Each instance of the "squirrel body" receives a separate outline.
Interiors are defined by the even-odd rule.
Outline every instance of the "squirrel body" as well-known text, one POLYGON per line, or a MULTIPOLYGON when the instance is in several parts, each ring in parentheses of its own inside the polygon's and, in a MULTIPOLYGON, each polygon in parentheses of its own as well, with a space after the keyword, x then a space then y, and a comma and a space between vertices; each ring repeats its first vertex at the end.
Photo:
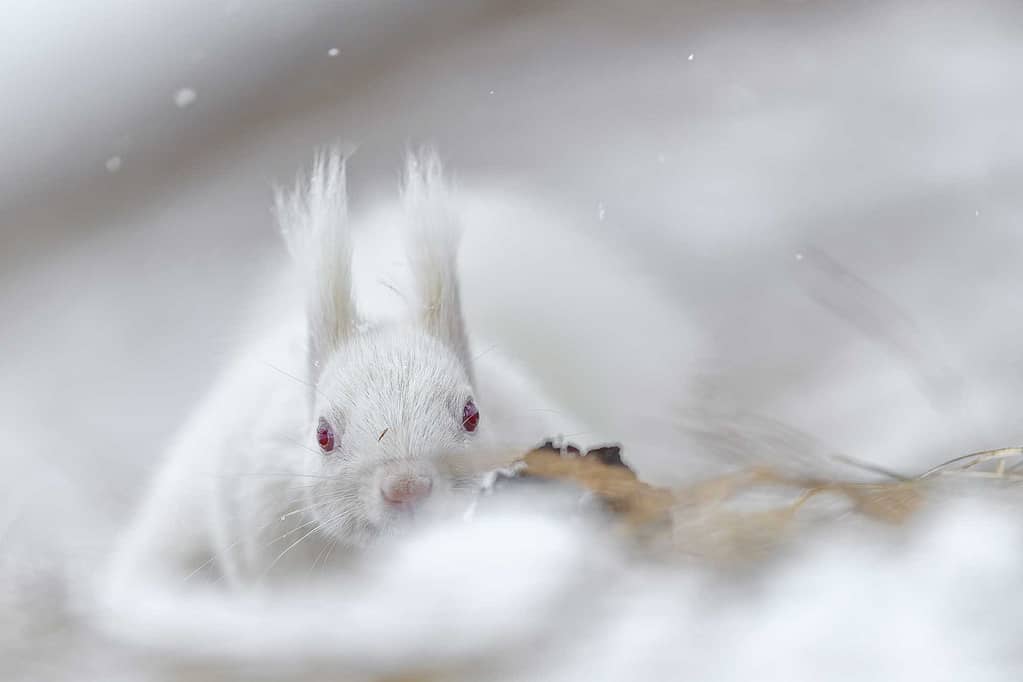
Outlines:
POLYGON ((457 256, 461 225, 452 193, 434 154, 412 155, 408 161, 397 228, 391 237, 373 233, 368 268, 353 267, 353 230, 347 215, 343 158, 335 153, 318 156, 308 180, 277 197, 277 213, 306 302, 252 343, 224 373, 179 434, 115 556, 109 582, 115 591, 136 583, 169 585, 181 580, 246 585, 340 563, 381 535, 401 532, 413 516, 452 512, 475 487, 487 466, 486 456, 519 454, 548 436, 577 428, 572 418, 549 403, 529 376, 483 344, 470 345, 460 305, 457 256))

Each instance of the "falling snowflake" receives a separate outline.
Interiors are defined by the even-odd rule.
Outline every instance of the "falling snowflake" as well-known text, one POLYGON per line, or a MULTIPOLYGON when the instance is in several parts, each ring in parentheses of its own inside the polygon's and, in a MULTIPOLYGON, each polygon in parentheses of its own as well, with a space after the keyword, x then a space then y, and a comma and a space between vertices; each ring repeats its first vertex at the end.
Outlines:
POLYGON ((174 94, 174 103, 179 108, 185 108, 192 104, 196 100, 197 96, 196 91, 190 88, 181 88, 174 94))

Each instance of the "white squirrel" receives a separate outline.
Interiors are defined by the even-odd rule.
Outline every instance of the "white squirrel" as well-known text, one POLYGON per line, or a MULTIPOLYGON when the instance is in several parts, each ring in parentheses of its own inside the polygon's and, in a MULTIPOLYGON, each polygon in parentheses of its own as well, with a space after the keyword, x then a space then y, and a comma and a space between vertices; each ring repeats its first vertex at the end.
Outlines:
POLYGON ((307 180, 288 193, 278 192, 276 206, 281 228, 302 280, 306 309, 257 342, 222 378, 179 436, 115 556, 106 589, 115 601, 131 600, 125 595, 202 584, 250 585, 346 561, 351 554, 415 516, 449 507, 477 483, 488 453, 510 453, 572 428, 570 419, 546 416, 524 428, 516 418, 524 410, 560 415, 565 411, 538 409, 547 406, 527 377, 492 362, 477 373, 461 309, 457 268, 460 219, 436 155, 429 153, 409 157, 402 195, 403 220, 400 231, 411 288, 406 319, 369 322, 360 314, 354 293, 352 232, 347 215, 344 159, 334 152, 319 155, 307 180))
POLYGON ((358 231, 347 216, 344 160, 334 153, 319 155, 306 182, 278 196, 277 212, 300 285, 280 287, 288 311, 265 320, 183 427, 102 576, 80 605, 94 628, 125 643, 178 656, 226 658, 291 667, 299 660, 398 672, 427 663, 437 669, 532 647, 545 627, 560 629, 561 615, 573 599, 590 600, 590 579, 607 565, 595 559, 607 534, 594 534, 515 497, 509 508, 460 521, 480 474, 552 436, 564 434, 584 448, 610 435, 630 444, 652 438, 651 412, 681 390, 675 372, 688 325, 673 303, 588 234, 574 234, 502 191, 459 193, 446 183, 434 154, 410 157, 398 210, 371 213, 358 231), (509 355, 526 355, 546 373, 568 378, 559 389, 586 418, 583 424, 552 399, 509 355), (564 344, 536 348, 536 328, 564 344), (496 353, 477 333, 485 328, 503 343, 496 353), (461 293, 474 315, 467 333, 461 293), (467 257, 458 262, 462 219, 467 257), (459 289, 459 274, 483 287, 459 289), (418 524, 437 511, 444 523, 418 524), (594 373, 590 382, 577 382, 579 370, 594 373), (365 249, 362 240, 368 233, 376 248, 365 249))

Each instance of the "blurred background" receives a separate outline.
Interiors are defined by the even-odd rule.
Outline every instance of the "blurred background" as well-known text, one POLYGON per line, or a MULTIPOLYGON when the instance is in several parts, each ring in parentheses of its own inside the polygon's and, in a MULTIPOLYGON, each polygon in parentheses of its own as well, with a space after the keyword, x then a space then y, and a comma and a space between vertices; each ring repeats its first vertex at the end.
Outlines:
MULTIPOLYGON (((577 357, 570 333, 546 332, 542 351, 522 318, 492 312, 550 303, 540 292, 523 304, 512 287, 488 284, 481 264, 469 280, 469 317, 543 372, 575 387, 564 396, 591 420, 626 411, 665 417, 700 455, 733 456, 756 444, 770 450, 842 452, 909 473, 974 450, 1017 444, 1023 439, 1017 400, 1023 388, 1023 361, 1017 334, 1023 308, 1023 125, 1023 4, 1016 2, 725 0, 655 2, 489 0, 297 2, 107 0, 81 3, 6 2, 0 27, 2 162, 0 166, 0 378, 0 496, 9 501, 6 530, 47 545, 62 541, 100 549, 175 431, 233 349, 248 306, 283 256, 269 208, 273 183, 288 183, 318 147, 338 140, 357 149, 349 173, 354 211, 392 195, 407 146, 432 142, 465 185, 502 189, 558 217, 556 223, 617 260, 576 264, 596 277, 624 266, 660 301, 591 299, 582 284, 540 315, 547 321, 577 314, 579 325, 620 339, 577 357), (677 353, 660 377, 643 353, 653 335, 661 352, 674 347, 662 315, 666 301, 680 318, 677 353), (596 351, 635 351, 603 359, 623 377, 635 362, 647 372, 617 394, 596 351), (646 380, 678 388, 638 392, 646 380)), ((665 476, 685 465, 676 454, 638 462, 665 476)), ((618 433, 643 435, 644 423, 622 417, 618 433)))

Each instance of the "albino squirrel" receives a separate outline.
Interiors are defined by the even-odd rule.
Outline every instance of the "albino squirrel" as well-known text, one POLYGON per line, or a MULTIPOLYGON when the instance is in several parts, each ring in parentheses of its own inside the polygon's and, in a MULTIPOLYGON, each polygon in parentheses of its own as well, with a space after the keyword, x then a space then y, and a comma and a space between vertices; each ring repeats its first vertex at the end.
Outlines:
POLYGON ((474 490, 489 454, 514 455, 545 438, 574 429, 562 410, 551 410, 528 379, 496 361, 476 367, 461 309, 457 265, 460 225, 455 203, 435 155, 427 153, 409 158, 401 199, 403 217, 399 231, 410 288, 405 319, 372 321, 372 311, 359 310, 354 292, 352 230, 347 216, 344 160, 336 152, 318 156, 308 180, 276 198, 277 215, 305 295, 305 313, 280 321, 279 328, 258 341, 223 377, 181 433, 116 554, 105 587, 108 603, 130 612, 158 593, 170 604, 179 588, 247 586, 286 576, 307 576, 315 569, 345 561, 376 538, 433 511, 459 509, 459 494, 474 490), (526 411, 538 417, 525 426, 520 418, 526 411))

